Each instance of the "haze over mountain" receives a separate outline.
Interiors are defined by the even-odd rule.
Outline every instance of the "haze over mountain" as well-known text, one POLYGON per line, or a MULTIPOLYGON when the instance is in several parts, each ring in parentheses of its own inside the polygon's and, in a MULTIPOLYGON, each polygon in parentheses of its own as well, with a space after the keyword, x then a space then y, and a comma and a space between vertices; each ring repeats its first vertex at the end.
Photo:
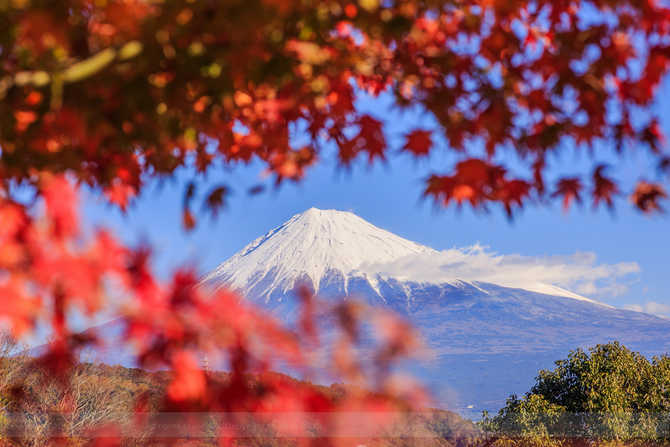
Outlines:
MULTIPOLYGON (((551 367, 554 360, 564 357, 569 350, 617 340, 650 356, 670 351, 670 320, 638 312, 614 308, 535 278, 533 265, 513 277, 484 270, 479 275, 484 278, 500 278, 502 284, 470 278, 458 278, 458 272, 473 272, 466 256, 444 267, 444 253, 410 241, 379 228, 348 212, 312 208, 293 217, 285 223, 252 242, 204 277, 203 284, 209 287, 229 286, 242 292, 244 296, 273 311, 280 319, 291 321, 297 305, 292 293, 297 284, 306 284, 327 299, 344 299, 351 295, 375 305, 385 306, 407 317, 423 335, 431 354, 416 371, 432 387, 441 403, 464 412, 469 409, 477 413, 484 409, 498 409, 510 393, 521 393, 528 389, 538 369, 551 367), (425 269, 443 273, 439 275, 426 275, 425 269)), ((626 272, 627 267, 622 265, 614 270, 626 272)))

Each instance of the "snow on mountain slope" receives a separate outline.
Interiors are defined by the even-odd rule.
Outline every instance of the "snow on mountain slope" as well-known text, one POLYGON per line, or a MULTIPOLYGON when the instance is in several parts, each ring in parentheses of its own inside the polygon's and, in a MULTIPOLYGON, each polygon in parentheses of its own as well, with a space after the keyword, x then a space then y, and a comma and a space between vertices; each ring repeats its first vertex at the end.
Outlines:
MULTIPOLYGON (((350 212, 312 208, 294 216, 285 223, 252 242, 220 265, 203 279, 203 283, 216 287, 226 285, 240 291, 248 297, 267 303, 274 297, 282 298, 299 283, 311 283, 314 290, 321 293, 348 294, 354 289, 371 289, 382 301, 386 301, 379 287, 390 281, 408 282, 415 279, 402 275, 385 272, 380 267, 401 260, 411 263, 420 257, 424 261, 440 263, 438 251, 405 239, 379 228, 350 212)), ((594 301, 551 284, 531 281, 521 287, 534 292, 592 302, 594 301)), ((475 284, 476 278, 444 278, 418 282, 458 285, 475 284)), ((504 284, 518 288, 515 284, 504 284)), ((409 305, 409 295, 405 304, 409 305)))
POLYGON ((378 228, 350 212, 312 208, 294 216, 284 224, 252 242, 205 277, 203 281, 207 283, 215 282, 243 290, 251 290, 262 281, 272 277, 258 294, 265 295, 277 289, 284 293, 293 289, 297 280, 309 280, 317 292, 321 289, 321 282, 327 275, 335 273, 347 278, 352 275, 366 277, 365 273, 357 273, 357 268, 362 265, 389 262, 410 255, 435 252, 435 250, 415 243, 378 228))

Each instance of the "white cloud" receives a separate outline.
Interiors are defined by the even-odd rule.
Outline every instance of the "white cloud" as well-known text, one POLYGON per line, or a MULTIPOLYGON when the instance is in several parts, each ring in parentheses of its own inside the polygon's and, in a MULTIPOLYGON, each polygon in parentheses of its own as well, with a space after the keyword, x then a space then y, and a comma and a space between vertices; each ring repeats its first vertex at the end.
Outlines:
POLYGON ((564 288, 581 295, 608 298, 624 293, 636 273, 640 272, 640 266, 634 262, 611 264, 598 264, 595 253, 579 252, 569 256, 557 256, 533 257, 516 254, 504 255, 493 252, 486 247, 477 244, 470 247, 432 252, 402 258, 390 263, 362 266, 358 269, 368 273, 379 273, 385 276, 429 282, 442 282, 457 280, 488 282, 504 286, 521 288, 540 291, 548 285, 564 288))
POLYGON ((660 316, 670 316, 670 304, 661 303, 653 301, 649 301, 639 304, 633 304, 625 305, 624 308, 630 310, 647 313, 660 316))

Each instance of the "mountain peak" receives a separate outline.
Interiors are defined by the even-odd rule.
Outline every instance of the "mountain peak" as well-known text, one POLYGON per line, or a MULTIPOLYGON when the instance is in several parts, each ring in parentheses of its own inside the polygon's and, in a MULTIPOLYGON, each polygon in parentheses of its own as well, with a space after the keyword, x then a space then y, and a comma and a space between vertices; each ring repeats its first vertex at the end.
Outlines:
POLYGON ((317 292, 320 288, 322 279, 327 275, 339 275, 346 277, 363 265, 390 262, 405 256, 435 251, 429 248, 405 239, 373 225, 351 212, 311 208, 292 217, 285 223, 252 242, 219 266, 203 280, 207 284, 225 284, 246 291, 255 288, 258 295, 263 295, 277 289, 283 292, 291 290, 298 281, 310 281, 317 292))
POLYGON ((353 217, 365 221, 352 212, 333 209, 321 209, 314 207, 312 207, 300 213, 295 215, 289 220, 289 222, 294 219, 302 221, 308 221, 313 223, 343 219, 347 219, 353 217))
POLYGON ((310 207, 310 208, 301 213, 294 215, 297 216, 310 216, 321 217, 334 216, 340 214, 355 214, 351 212, 333 209, 322 209, 314 207, 310 207))

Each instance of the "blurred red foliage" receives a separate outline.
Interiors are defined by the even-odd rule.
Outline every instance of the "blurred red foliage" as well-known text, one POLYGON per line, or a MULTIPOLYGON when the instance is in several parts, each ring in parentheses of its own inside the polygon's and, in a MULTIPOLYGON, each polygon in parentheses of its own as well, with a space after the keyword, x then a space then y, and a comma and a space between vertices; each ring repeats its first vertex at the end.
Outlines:
MULTIPOLYGON (((376 96, 386 91, 398 107, 419 107, 431 113, 439 125, 433 130, 409 129, 403 149, 415 157, 432 154, 438 138, 461 157, 454 172, 432 176, 425 193, 442 204, 467 202, 476 208, 497 202, 509 213, 533 199, 545 204, 556 196, 569 206, 591 182, 594 203, 611 205, 617 181, 605 186, 596 156, 592 175, 567 175, 546 195, 545 157, 569 144, 595 155, 607 146, 623 149, 644 145, 661 168, 667 162, 667 149, 653 104, 657 87, 670 68, 670 11, 664 2, 617 0, 593 2, 569 1, 474 1, 467 4, 411 0, 393 2, 336 0, 311 6, 299 0, 203 1, 175 0, 167 2, 69 0, 55 3, 27 0, 0 4, 0 115, 0 179, 36 184, 38 171, 68 172, 79 181, 105 190, 107 198, 124 209, 149 177, 168 175, 195 157, 198 173, 205 174, 217 160, 228 164, 260 160, 277 181, 301 179, 326 148, 335 148, 340 164, 348 165, 361 156, 372 162, 385 159, 389 148, 382 119, 357 111, 354 99, 359 90, 376 96), (506 182, 480 168, 478 178, 453 186, 447 179, 462 176, 462 169, 480 156, 478 147, 486 148, 487 164, 500 153, 512 150, 534 176, 506 182), (291 146, 291 127, 307 128, 310 140, 297 149, 291 146)), ((645 212, 658 211, 666 189, 643 172, 631 194, 635 207, 645 212), (638 194, 644 184, 652 184, 659 194, 638 194)), ((196 225, 195 216, 185 207, 184 227, 196 225)), ((217 196, 204 201, 217 207, 224 197, 217 196)))
MULTIPOLYGON (((644 146, 663 177, 668 174, 668 153, 653 104, 658 86, 670 69, 670 10, 664 2, 619 0, 583 1, 476 0, 471 2, 346 0, 313 3, 297 0, 164 1, 128 0, 0 1, 0 292, 0 314, 18 338, 44 323, 56 338, 39 361, 61 378, 75 362, 77 351, 98 341, 70 332, 67 316, 74 308, 90 316, 121 299, 127 342, 136 346, 140 366, 173 368, 174 379, 165 396, 165 408, 247 410, 286 408, 329 412, 332 404, 284 384, 267 382, 267 396, 250 393, 242 378, 249 372, 262 373, 280 362, 309 369, 305 353, 320 340, 313 321, 318 301, 303 291, 304 312, 297 333, 286 329, 227 290, 205 295, 192 272, 178 272, 168 285, 152 276, 148 249, 129 249, 102 230, 84 238, 78 215, 76 185, 87 184, 124 210, 149 179, 168 176, 194 159, 198 175, 205 175, 217 162, 229 165, 259 160, 277 182, 301 179, 328 146, 336 151, 339 165, 346 166, 363 157, 370 163, 386 160, 389 150, 383 118, 360 112, 354 104, 357 93, 388 94, 399 108, 417 107, 430 113, 439 125, 431 130, 410 128, 400 149, 414 157, 430 156, 439 142, 458 157, 452 172, 430 175, 424 193, 443 205, 467 203, 479 210, 497 203, 510 215, 533 199, 543 203, 559 198, 566 209, 590 190, 594 204, 611 206, 622 189, 594 156, 592 175, 566 175, 547 187, 547 156, 569 144, 595 155, 608 145, 621 151, 644 146), (213 386, 196 362, 197 356, 206 352, 223 353, 234 378, 227 386, 213 386), (517 156, 529 179, 494 160, 510 151, 517 156), (25 204, 14 197, 17 185, 35 191, 34 200, 25 204), (292 147, 293 128, 307 128, 308 142, 292 147)), ((336 375, 355 382, 374 376, 363 384, 378 395, 362 394, 346 406, 378 409, 397 403, 386 377, 391 361, 411 351, 412 333, 405 325, 384 318, 379 327, 382 339, 372 365, 364 367, 353 351, 363 311, 350 303, 330 310, 343 329, 331 362, 336 375)), ((631 203, 643 212, 659 211, 667 194, 663 185, 644 172, 630 194, 631 203)), ((225 206, 229 186, 218 186, 207 194, 204 204, 215 212, 225 206)), ((196 186, 190 183, 185 194, 183 226, 189 230, 198 223, 191 209, 196 186)), ((224 433, 221 440, 234 439, 235 433, 224 433)))
MULTIPOLYGON (((177 271, 169 284, 160 283, 150 271, 148 249, 128 249, 103 230, 86 239, 81 231, 77 214, 78 197, 72 184, 61 176, 44 175, 40 182, 40 193, 44 200, 44 212, 36 217, 27 213, 23 207, 8 199, 0 200, 2 263, 0 318, 9 325, 15 338, 39 326, 51 328, 52 337, 45 352, 34 360, 35 366, 48 370, 50 380, 67 389, 71 370, 75 367, 82 348, 93 348, 107 341, 98 339, 95 332, 75 333, 69 327, 68 315, 75 311, 91 316, 104 309, 117 308, 124 328, 123 343, 135 348, 137 366, 152 370, 168 368, 173 373, 159 411, 180 412, 244 413, 289 412, 294 415, 344 411, 404 411, 427 402, 419 387, 398 387, 389 370, 391 363, 410 352, 418 341, 411 329, 390 315, 380 316, 378 310, 373 313, 379 321, 378 340, 371 359, 359 358, 355 349, 360 340, 356 336, 363 321, 371 319, 361 304, 352 312, 351 302, 329 308, 306 289, 300 289, 305 312, 298 328, 290 330, 228 290, 209 292, 199 287, 197 278, 192 271, 177 271), (314 318, 328 318, 328 313, 339 316, 343 328, 328 373, 357 387, 361 392, 349 394, 345 400, 335 401, 304 385, 272 374, 273 368, 290 367, 307 375, 316 368, 309 355, 319 348, 319 327, 314 318), (230 381, 211 381, 201 363, 204 355, 231 372, 230 381), (251 375, 256 379, 252 385, 247 378, 251 375)), ((299 421, 277 427, 281 437, 290 436, 312 442, 299 421)), ((222 439, 234 440, 237 435, 227 430, 222 439)), ((328 433, 337 438, 337 431, 329 428, 328 433)), ((95 437, 107 443, 109 437, 95 437)))

